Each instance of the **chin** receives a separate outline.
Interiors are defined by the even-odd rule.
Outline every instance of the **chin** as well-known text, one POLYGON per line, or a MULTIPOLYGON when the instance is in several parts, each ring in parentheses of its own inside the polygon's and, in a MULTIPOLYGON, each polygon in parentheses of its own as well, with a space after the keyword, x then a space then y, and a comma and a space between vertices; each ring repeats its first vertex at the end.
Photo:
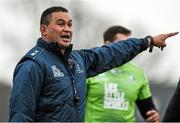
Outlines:
POLYGON ((69 42, 58 42, 59 46, 64 47, 62 48, 66 48, 69 47, 71 43, 69 42))
POLYGON ((62 47, 67 48, 71 45, 69 44, 61 44, 62 47))

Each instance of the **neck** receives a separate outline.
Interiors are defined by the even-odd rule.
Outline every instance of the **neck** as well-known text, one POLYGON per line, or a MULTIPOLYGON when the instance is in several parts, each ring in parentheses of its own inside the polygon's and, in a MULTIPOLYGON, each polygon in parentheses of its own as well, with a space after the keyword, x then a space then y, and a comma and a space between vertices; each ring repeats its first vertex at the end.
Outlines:
MULTIPOLYGON (((65 50, 65 49, 63 47, 60 51, 64 56, 65 50)), ((51 42, 52 41, 48 41, 45 37, 42 37, 43 40, 47 42, 51 42)))

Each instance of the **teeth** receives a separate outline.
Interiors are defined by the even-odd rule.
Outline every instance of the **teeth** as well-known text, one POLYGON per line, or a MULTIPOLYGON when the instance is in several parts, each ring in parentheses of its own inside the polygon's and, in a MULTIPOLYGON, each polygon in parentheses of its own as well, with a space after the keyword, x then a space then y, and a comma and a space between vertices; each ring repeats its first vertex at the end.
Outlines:
POLYGON ((70 36, 66 35, 60 37, 65 38, 69 39, 70 36))

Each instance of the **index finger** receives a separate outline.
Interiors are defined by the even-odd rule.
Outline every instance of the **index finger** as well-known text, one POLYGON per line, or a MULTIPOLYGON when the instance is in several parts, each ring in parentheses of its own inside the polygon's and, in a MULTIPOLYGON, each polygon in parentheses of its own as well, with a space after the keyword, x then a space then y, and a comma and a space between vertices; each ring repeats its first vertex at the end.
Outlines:
POLYGON ((173 33, 169 33, 165 34, 165 37, 168 38, 176 35, 180 32, 171 32, 173 33))

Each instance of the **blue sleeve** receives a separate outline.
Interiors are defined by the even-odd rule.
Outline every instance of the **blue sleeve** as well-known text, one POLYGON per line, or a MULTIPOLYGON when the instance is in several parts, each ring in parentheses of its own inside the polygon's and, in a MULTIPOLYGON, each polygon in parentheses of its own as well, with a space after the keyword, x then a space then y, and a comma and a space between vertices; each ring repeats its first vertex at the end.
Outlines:
POLYGON ((44 75, 42 70, 40 66, 35 62, 31 60, 27 60, 22 63, 18 64, 15 70, 13 80, 13 88, 11 93, 10 104, 10 114, 9 121, 12 122, 30 122, 34 120, 36 105, 38 99, 40 94, 43 82, 44 75))
POLYGON ((98 74, 118 66, 124 64, 129 61, 133 58, 139 53, 147 49, 148 47, 148 41, 145 39, 139 39, 131 38, 125 41, 121 41, 100 47, 93 48, 88 50, 83 50, 84 57, 85 61, 84 60, 87 73, 87 78, 98 74))

